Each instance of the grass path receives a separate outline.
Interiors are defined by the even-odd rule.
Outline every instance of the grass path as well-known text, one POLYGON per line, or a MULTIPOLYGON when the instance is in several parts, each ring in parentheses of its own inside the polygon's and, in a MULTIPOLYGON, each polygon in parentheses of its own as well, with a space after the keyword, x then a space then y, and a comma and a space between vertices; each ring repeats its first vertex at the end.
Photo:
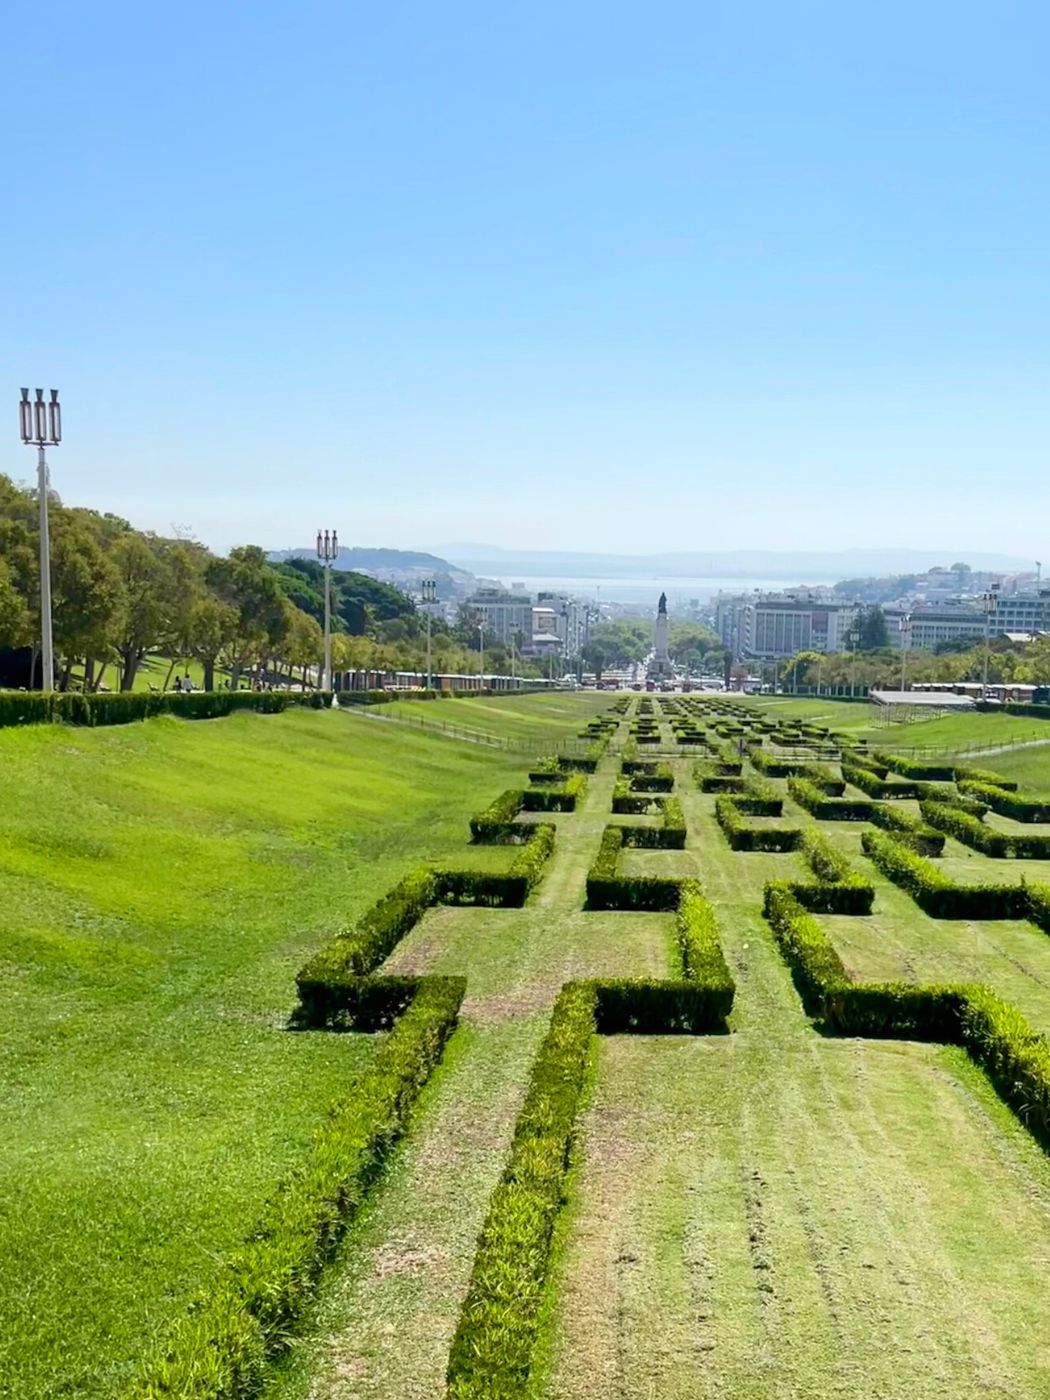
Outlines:
MULTIPOLYGON (((718 913, 724 947, 739 988, 729 1036, 699 1038, 611 1037, 597 1040, 594 1093, 583 1120, 544 1373, 535 1389, 546 1400, 850 1400, 936 1400, 975 1395, 1043 1400, 1050 1391, 1050 1344, 1040 1324, 1050 1297, 1050 1164, 959 1051, 911 1043, 824 1040, 811 1029, 759 911, 764 880, 800 871, 796 856, 730 852, 712 816, 713 800, 679 781, 689 829, 688 847, 718 913)), ((828 926, 852 925, 875 945, 883 931, 869 920, 827 920, 828 926)), ((906 919, 914 904, 905 909, 892 903, 890 919, 906 919)))
POLYGON ((606 758, 576 813, 557 815, 557 847, 533 903, 520 911, 443 908, 431 911, 387 964, 392 972, 468 973, 468 989, 457 1031, 421 1103, 411 1135, 375 1199, 364 1228, 353 1232, 323 1291, 310 1337, 271 1394, 286 1400, 377 1400, 394 1396, 417 1400, 442 1394, 448 1349, 470 1274, 477 1235, 503 1164, 531 1065, 562 983, 586 975, 667 975, 672 925, 668 915, 584 913, 585 876, 607 822, 616 763, 606 758))

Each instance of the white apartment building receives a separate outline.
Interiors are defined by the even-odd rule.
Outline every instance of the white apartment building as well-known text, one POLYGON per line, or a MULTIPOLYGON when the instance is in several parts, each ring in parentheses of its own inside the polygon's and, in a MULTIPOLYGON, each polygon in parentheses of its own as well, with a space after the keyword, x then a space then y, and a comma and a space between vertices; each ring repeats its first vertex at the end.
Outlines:
POLYGON ((748 659, 770 660, 790 657, 802 650, 821 652, 839 652, 847 650, 849 629, 858 611, 856 605, 834 603, 768 595, 762 595, 746 602, 740 611, 737 625, 739 655, 748 659))

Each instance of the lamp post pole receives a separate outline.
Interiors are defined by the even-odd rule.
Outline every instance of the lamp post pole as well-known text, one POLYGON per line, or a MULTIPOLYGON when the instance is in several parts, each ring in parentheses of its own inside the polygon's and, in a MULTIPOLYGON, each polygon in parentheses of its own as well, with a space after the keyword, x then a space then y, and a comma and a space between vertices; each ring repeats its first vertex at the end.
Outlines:
POLYGON ((323 563, 325 581, 324 600, 324 666, 322 678, 322 690, 326 692, 332 689, 331 588, 331 567, 338 554, 338 547, 337 531, 318 530, 316 550, 318 559, 323 563))
POLYGON ((50 400, 45 402, 43 389, 35 388, 35 399, 31 402, 28 387, 20 389, 20 430, 23 443, 37 447, 40 583, 42 691, 48 692, 54 690, 54 657, 52 613, 49 521, 49 473, 45 450, 47 446, 57 446, 61 441, 61 412, 57 390, 50 389, 50 400))
POLYGON ((999 582, 993 582, 983 596, 983 601, 985 616, 985 626, 982 689, 982 700, 987 699, 988 678, 990 654, 990 639, 991 619, 998 606, 999 590, 999 582))
POLYGON ((422 583, 422 600, 426 607, 427 632, 426 645, 427 690, 433 689, 432 659, 432 635, 431 628, 432 606, 436 599, 436 581, 432 579, 425 579, 422 583))
POLYGON ((901 668, 901 692, 905 692, 905 685, 907 650, 910 638, 911 613, 904 613, 900 620, 901 650, 902 657, 901 668))
POLYGON ((851 651, 851 679, 850 683, 851 693, 851 698, 855 695, 856 677, 857 646, 859 639, 859 632, 854 624, 850 629, 848 635, 848 639, 851 651))
POLYGON ((478 625, 479 637, 479 673, 480 689, 484 689, 484 621, 479 621, 478 625))

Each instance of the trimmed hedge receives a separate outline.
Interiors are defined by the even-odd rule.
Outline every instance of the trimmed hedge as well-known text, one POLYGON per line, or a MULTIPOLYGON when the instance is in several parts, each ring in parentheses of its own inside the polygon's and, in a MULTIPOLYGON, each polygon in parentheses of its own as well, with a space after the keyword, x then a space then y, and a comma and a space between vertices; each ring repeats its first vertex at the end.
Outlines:
POLYGON ((364 914, 356 927, 338 935, 307 960, 296 977, 303 1018, 311 1025, 325 1024, 332 1012, 331 986, 366 975, 377 968, 438 898, 438 880, 434 871, 426 867, 417 867, 404 876, 395 886, 364 914))
POLYGON ((958 1043, 960 1011, 963 990, 947 986, 916 986, 908 983, 858 984, 851 982, 835 948, 818 923, 785 886, 774 884, 766 885, 764 910, 807 1012, 840 1034, 915 1039, 958 1043))
POLYGON ((813 1016, 824 1016, 825 999, 829 991, 850 981, 839 956, 819 925, 805 909, 787 885, 772 883, 766 885, 764 892, 764 912, 787 963, 806 1012, 813 1016))
MULTIPOLYGON (((365 913, 356 927, 335 937, 309 958, 297 974, 296 981, 300 1005, 296 1016, 300 1024, 322 1026, 342 1023, 358 991, 358 982, 379 967, 428 909, 439 903, 467 904, 495 907, 521 907, 541 878, 555 843, 555 828, 548 823, 522 827, 531 834, 506 873, 416 867, 365 913)), ((382 979, 393 986, 394 979, 382 979)))
POLYGON ((916 780, 940 782, 952 782, 955 778, 955 767, 950 764, 918 761, 876 749, 871 755, 886 768, 904 777, 916 780))
POLYGON ((955 808, 977 818, 982 818, 988 812, 988 805, 971 797, 960 794, 954 786, 944 784, 917 782, 916 787, 919 801, 935 801, 955 808))
POLYGON ((682 882, 676 879, 648 876, 627 877, 619 874, 617 868, 620 853, 626 843, 624 837, 624 828, 612 825, 605 827, 597 856, 588 873, 586 885, 588 909, 673 911, 678 907, 682 882))
POLYGON ((923 802, 921 808, 924 817, 930 825, 953 836, 963 843, 992 858, 1050 859, 1050 834, 1018 835, 1002 832, 987 826, 980 820, 955 807, 933 802, 923 802))
POLYGON ((1043 1145, 1050 1145, 1050 1048, 1045 1037, 1036 1033, 1018 1010, 997 997, 985 986, 968 987, 961 1007, 960 1039, 970 1055, 986 1072, 1002 1098, 1043 1145))
POLYGON ((740 794, 733 799, 736 808, 743 815, 780 817, 783 810, 783 797, 771 783, 755 778, 748 778, 745 782, 740 794))
POLYGON ((97 727, 126 724, 165 714, 188 719, 214 719, 242 710, 264 713, 281 713, 292 704, 323 708, 331 703, 331 692, 302 693, 282 691, 196 691, 187 693, 170 691, 161 693, 129 692, 90 694, 78 693, 0 692, 0 727, 53 722, 63 722, 78 726, 97 727))
MULTIPOLYGON (((920 806, 923 817, 930 826, 950 835, 968 846, 992 857, 1005 857, 1012 854, 1010 837, 985 825, 980 819, 949 805, 933 801, 923 801, 920 806)), ((1048 842, 1048 855, 1050 855, 1050 842, 1048 842)))
POLYGON ((794 800, 819 820, 870 821, 873 803, 865 799, 843 799, 828 796, 826 792, 805 777, 790 777, 787 784, 789 793, 794 800))
POLYGON ((583 772, 568 775, 560 788, 542 788, 525 790, 522 795, 521 810, 532 812, 567 812, 575 810, 577 800, 581 798, 586 790, 587 778, 583 772))
POLYGON ((700 983, 711 990, 712 996, 719 999, 720 1017, 723 1021, 731 1010, 735 991, 735 984, 724 957, 713 908, 704 895, 699 882, 688 880, 682 883, 676 921, 676 933, 681 954, 683 975, 687 981, 700 983))
POLYGON ((687 834, 684 816, 679 800, 672 794, 662 799, 662 823, 658 826, 645 826, 623 825, 619 828, 623 834, 622 847, 661 849, 684 849, 687 834))
POLYGON ((663 793, 672 792, 674 785, 673 771, 668 763, 654 763, 651 771, 636 772, 631 779, 630 788, 635 792, 659 792, 663 793))
POLYGON ((554 1006, 549 1029, 534 1063, 525 1102, 516 1123, 508 1164, 491 1198, 475 1256, 473 1271, 450 1352, 447 1379, 449 1400, 519 1400, 527 1385, 539 1329, 554 1226, 564 1201, 564 1183, 574 1125, 585 1080, 590 1040, 596 1029, 598 993, 594 983, 571 983, 563 988, 554 1006))
POLYGON ((808 1013, 825 1019, 830 1028, 847 1035, 897 1037, 961 1045, 988 1076, 1000 1096, 1044 1146, 1050 1146, 1050 1046, 1044 1036, 1035 1032, 1022 1014, 983 985, 854 984, 850 982, 840 959, 820 927, 785 889, 771 885, 766 888, 765 911, 808 1013))
POLYGON ((526 838, 528 829, 516 821, 525 801, 525 794, 523 789, 507 789, 485 809, 470 820, 471 839, 476 843, 501 844, 526 838))
POLYGON ((727 795, 716 798, 716 817, 733 851, 752 851, 785 852, 797 849, 802 839, 801 828, 750 827, 746 824, 737 805, 737 798, 727 795))
POLYGON ((923 910, 932 917, 950 919, 1018 919, 1033 918, 1033 907, 1027 885, 957 885, 934 865, 897 841, 880 833, 867 831, 862 834, 862 848, 889 879, 908 891, 923 910))
POLYGON ((304 1161, 279 1184, 251 1235, 228 1260, 212 1288, 197 1300, 127 1390, 128 1400, 155 1400, 161 1396, 191 1396, 198 1400, 227 1400, 260 1392, 267 1360, 288 1349, 289 1337, 312 1298, 320 1274, 407 1125, 413 1105, 455 1027, 466 983, 464 978, 422 978, 390 1034, 378 1043, 372 1060, 324 1120, 304 1161))
POLYGON ((843 777, 849 783, 865 792, 871 797, 881 799, 918 799, 921 795, 916 782, 893 782, 880 777, 874 770, 854 765, 844 758, 841 765, 843 777))
POLYGON ((837 777, 830 768, 818 763, 809 763, 801 766, 794 777, 807 781, 830 797, 841 798, 845 790, 845 782, 841 777, 837 777))
POLYGON ((939 856, 943 851, 945 836, 911 814, 892 804, 872 803, 870 819, 873 824, 894 834, 895 839, 922 855, 939 856))
POLYGON ((963 779, 958 785, 961 791, 983 803, 997 813, 1025 823, 1041 823, 1050 822, 1050 795, 1025 796, 1017 791, 1009 791, 999 787, 963 779))
POLYGON ((954 778, 957 783, 966 780, 994 787, 1010 792, 1016 792, 1019 786, 1017 782, 1004 778, 993 772, 976 767, 964 766, 956 766, 954 770, 954 778))
POLYGON ((600 1034, 699 1035, 722 1031, 731 1006, 735 989, 732 983, 713 985, 691 980, 677 981, 638 979, 618 979, 597 983, 596 1031, 600 1034))

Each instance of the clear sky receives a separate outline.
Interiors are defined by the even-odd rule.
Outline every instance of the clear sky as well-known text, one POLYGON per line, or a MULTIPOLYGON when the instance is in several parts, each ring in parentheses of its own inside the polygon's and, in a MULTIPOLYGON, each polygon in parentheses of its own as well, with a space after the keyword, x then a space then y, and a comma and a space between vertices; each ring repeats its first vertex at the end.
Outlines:
POLYGON ((7 7, 0 113, 7 138, 2 359, 11 409, 0 470, 27 480, 34 462, 15 432, 18 385, 60 387, 67 440, 53 456, 55 484, 66 499, 120 512, 142 527, 190 526, 208 544, 304 545, 319 525, 336 525, 345 543, 421 548, 470 539, 506 546, 592 550, 911 545, 1050 556, 1050 81, 1050 6, 1001 0, 783 0, 779 3, 325 3, 15 1, 7 7))

